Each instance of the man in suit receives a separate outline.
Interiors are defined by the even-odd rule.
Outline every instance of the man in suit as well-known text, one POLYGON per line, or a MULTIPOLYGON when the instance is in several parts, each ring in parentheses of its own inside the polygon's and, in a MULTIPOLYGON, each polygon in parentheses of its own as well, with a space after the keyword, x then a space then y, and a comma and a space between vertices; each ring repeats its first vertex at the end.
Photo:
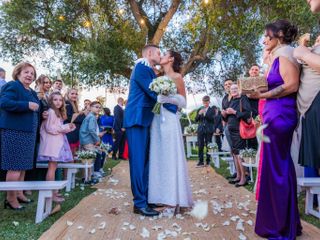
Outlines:
POLYGON ((115 134, 115 140, 113 152, 113 159, 117 160, 117 153, 119 153, 118 155, 120 159, 123 159, 123 154, 125 142, 125 130, 123 127, 123 120, 124 112, 123 108, 124 104, 124 99, 120 97, 119 97, 117 101, 118 104, 114 107, 114 123, 113 127, 115 134))
MULTIPOLYGON (((203 157, 204 152, 203 151, 205 146, 207 147, 208 144, 212 142, 212 139, 214 131, 214 125, 215 107, 210 107, 210 97, 205 95, 202 99, 203 105, 198 111, 195 119, 198 123, 198 128, 197 135, 198 133, 199 161, 196 167, 203 167, 204 165, 204 155, 203 157)), ((210 162, 210 155, 206 153, 206 163, 209 164, 210 162)))
POLYGON ((216 144, 217 142, 219 152, 221 152, 222 143, 221 138, 223 133, 223 129, 222 118, 220 110, 217 108, 215 108, 214 123, 214 133, 216 144))
MULTIPOLYGON (((134 213, 149 216, 155 216, 159 214, 159 212, 152 209, 150 205, 148 205, 148 196, 149 154, 150 130, 150 126, 152 122, 153 116, 152 110, 157 100, 157 95, 149 89, 149 85, 156 76, 153 67, 161 62, 159 46, 149 44, 144 47, 142 51, 143 59, 138 60, 132 72, 128 99, 124 115, 124 126, 128 143, 131 187, 134 198, 134 213)), ((176 108, 171 111, 177 111, 177 106, 169 104, 167 107, 166 104, 162 105, 170 111, 170 108, 176 108)))

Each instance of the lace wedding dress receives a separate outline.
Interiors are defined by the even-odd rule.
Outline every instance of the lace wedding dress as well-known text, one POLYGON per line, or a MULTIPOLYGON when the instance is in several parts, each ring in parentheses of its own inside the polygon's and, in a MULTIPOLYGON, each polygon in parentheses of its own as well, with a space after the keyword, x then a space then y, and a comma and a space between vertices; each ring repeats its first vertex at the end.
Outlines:
MULTIPOLYGON (((150 151, 149 183, 148 196, 148 203, 161 204, 183 207, 191 207, 193 203, 187 164, 181 127, 178 113, 173 113, 161 106, 161 115, 155 115, 151 126, 150 151)), ((166 102, 177 105, 180 109, 186 107, 186 99, 181 95, 177 94, 166 98, 168 98, 166 102)))

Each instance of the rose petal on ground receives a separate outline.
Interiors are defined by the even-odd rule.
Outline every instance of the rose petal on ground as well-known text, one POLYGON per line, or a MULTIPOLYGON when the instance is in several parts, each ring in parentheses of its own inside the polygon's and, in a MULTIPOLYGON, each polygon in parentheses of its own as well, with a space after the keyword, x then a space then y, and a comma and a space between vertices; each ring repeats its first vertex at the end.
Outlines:
POLYGON ((230 225, 230 221, 225 221, 223 224, 223 226, 229 226, 230 225))
POLYGON ((106 222, 102 221, 104 222, 101 222, 98 228, 99 229, 101 229, 99 230, 105 229, 106 225, 106 222))
POLYGON ((67 226, 72 226, 73 224, 73 222, 69 221, 66 222, 67 226))
POLYGON ((144 226, 142 229, 142 233, 141 231, 140 236, 142 236, 142 238, 149 238, 150 237, 150 233, 144 226))
POLYGON ((88 232, 91 234, 95 234, 96 233, 96 229, 93 229, 88 232))
POLYGON ((241 233, 240 232, 239 239, 240 240, 246 240, 248 238, 246 236, 241 233))
POLYGON ((198 219, 199 220, 203 220, 206 216, 207 218, 208 212, 208 202, 206 201, 197 201, 194 206, 191 212, 190 211, 190 215, 198 219))

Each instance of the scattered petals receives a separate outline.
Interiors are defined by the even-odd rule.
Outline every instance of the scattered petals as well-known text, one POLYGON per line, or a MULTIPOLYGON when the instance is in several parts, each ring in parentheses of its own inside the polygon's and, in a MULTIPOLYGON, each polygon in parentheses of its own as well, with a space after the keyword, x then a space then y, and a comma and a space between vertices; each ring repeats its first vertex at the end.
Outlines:
POLYGON ((230 225, 230 221, 225 221, 223 224, 223 226, 229 226, 230 225))
POLYGON ((244 235, 242 234, 244 233, 240 233, 239 238, 239 240, 246 240, 248 238, 244 235))
POLYGON ((144 226, 142 229, 142 233, 141 231, 140 236, 142 236, 142 238, 149 238, 150 237, 150 233, 144 226))
POLYGON ((106 222, 102 221, 104 222, 101 222, 98 228, 99 229, 101 229, 99 230, 105 229, 106 225, 106 222))
POLYGON ((95 234, 96 233, 96 229, 93 229, 88 232, 91 234, 95 234))
POLYGON ((101 218, 103 216, 100 214, 95 214, 94 217, 97 218, 101 218))
POLYGON ((18 226, 19 224, 19 222, 15 221, 14 221, 11 223, 15 226, 18 226))
POLYGON ((80 226, 77 227, 78 230, 80 230, 84 229, 84 227, 80 225, 80 226))
POLYGON ((73 224, 73 222, 69 221, 66 222, 67 226, 72 226, 73 224))
POLYGON ((208 212, 208 202, 206 201, 197 201, 194 206, 191 212, 190 211, 190 215, 198 219, 199 220, 203 220, 206 216, 207 218, 208 212))

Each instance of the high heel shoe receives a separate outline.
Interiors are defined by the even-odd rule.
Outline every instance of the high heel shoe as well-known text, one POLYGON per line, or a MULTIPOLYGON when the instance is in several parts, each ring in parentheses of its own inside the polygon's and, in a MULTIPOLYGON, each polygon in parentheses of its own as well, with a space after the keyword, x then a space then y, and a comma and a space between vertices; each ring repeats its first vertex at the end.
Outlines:
POLYGON ((242 184, 237 183, 236 182, 235 187, 238 187, 236 188, 244 186, 248 185, 248 184, 247 180, 246 182, 242 184))
POLYGON ((24 206, 20 206, 16 208, 12 206, 8 200, 5 200, 4 203, 4 209, 8 209, 6 208, 9 207, 9 209, 17 211, 23 210, 25 207, 24 206))
POLYGON ((17 198, 19 203, 23 203, 28 204, 34 202, 34 200, 26 198, 28 199, 24 200, 19 198, 17 198))

